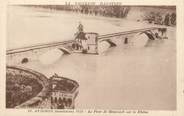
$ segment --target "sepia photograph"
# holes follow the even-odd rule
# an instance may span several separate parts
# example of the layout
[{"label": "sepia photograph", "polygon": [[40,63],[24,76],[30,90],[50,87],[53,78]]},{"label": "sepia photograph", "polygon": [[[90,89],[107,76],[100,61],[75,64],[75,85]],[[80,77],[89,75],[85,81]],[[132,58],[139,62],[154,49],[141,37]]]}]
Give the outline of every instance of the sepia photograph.
[{"label": "sepia photograph", "polygon": [[136,110],[153,110],[176,111],[177,99],[176,91],[177,87],[176,68],[176,29],[177,19],[176,6],[166,5],[145,5],[139,6],[135,5],[107,4],[71,4],[58,5],[48,4],[42,5],[38,4],[10,5],[7,6],[7,23],[6,56],[6,88],[5,92],[6,96],[6,109],[93,109]]}]

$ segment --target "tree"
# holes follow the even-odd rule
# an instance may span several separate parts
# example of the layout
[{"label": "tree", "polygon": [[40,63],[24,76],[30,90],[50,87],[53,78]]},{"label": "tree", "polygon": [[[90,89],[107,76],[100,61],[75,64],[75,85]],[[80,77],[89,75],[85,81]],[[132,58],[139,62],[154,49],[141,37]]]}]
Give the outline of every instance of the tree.
[{"label": "tree", "polygon": [[176,25],[176,14],[174,13],[171,14],[171,18],[170,21],[171,19],[171,24],[174,25]]},{"label": "tree", "polygon": [[170,14],[168,12],[165,16],[164,23],[165,25],[169,26],[170,16]]}]

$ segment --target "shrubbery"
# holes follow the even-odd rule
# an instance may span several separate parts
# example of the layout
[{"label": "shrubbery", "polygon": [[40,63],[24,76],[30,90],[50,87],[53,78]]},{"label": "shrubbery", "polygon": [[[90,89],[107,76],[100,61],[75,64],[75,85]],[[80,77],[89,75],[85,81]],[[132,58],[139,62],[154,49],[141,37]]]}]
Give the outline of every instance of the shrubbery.
[{"label": "shrubbery", "polygon": [[8,73],[6,75],[6,107],[8,108],[12,108],[23,103],[24,102],[34,97],[42,90],[42,86],[40,85],[36,79],[32,78],[29,77],[25,75],[21,75]]},{"label": "shrubbery", "polygon": [[147,12],[143,17],[143,19],[149,22],[150,23],[152,23],[162,25],[172,26],[173,24],[173,26],[176,25],[176,13],[174,13],[174,12],[170,14],[168,13],[154,12]]}]

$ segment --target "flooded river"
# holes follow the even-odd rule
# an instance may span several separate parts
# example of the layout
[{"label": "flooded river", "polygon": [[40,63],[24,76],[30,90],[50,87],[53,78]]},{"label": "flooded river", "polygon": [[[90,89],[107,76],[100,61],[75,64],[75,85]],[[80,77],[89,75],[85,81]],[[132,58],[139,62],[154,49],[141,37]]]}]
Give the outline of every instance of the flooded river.
[{"label": "flooded river", "polygon": [[[21,64],[21,66],[33,69],[42,73],[48,77],[52,76],[54,73],[76,80],[79,84],[79,94],[76,99],[76,108],[79,109],[136,109],[159,110],[172,110],[176,109],[176,37],[175,32],[177,30],[173,27],[168,27],[168,35],[169,39],[154,42],[154,45],[148,47],[132,45],[132,46],[119,45],[116,47],[108,49],[105,53],[100,55],[78,54],[77,53],[60,57],[53,64],[45,65],[38,60],[33,61],[26,64]],[[81,21],[86,32],[97,32],[101,34],[111,33],[125,31],[142,28],[152,27],[154,25],[148,25],[148,24],[124,19],[108,18],[78,14],[69,13],[60,11],[49,11],[42,9],[34,9],[16,6],[16,7],[9,7],[8,32],[7,48],[8,49],[31,45],[34,44],[43,43],[73,39],[73,35],[77,29],[78,22]],[[143,39],[147,37],[142,36]]]}]

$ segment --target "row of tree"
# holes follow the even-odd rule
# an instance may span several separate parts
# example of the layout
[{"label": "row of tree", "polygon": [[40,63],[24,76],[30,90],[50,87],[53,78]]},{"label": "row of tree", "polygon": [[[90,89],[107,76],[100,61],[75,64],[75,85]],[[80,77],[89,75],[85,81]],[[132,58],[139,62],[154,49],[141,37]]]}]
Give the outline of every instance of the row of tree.
[{"label": "row of tree", "polygon": [[84,14],[97,15],[105,16],[109,17],[113,17],[122,18],[126,17],[129,11],[130,11],[130,7],[128,6],[124,6],[114,5],[110,6],[98,5],[28,5],[32,7],[37,7],[46,8],[52,10],[59,10],[75,12]]},{"label": "row of tree", "polygon": [[166,25],[168,26],[172,25],[176,25],[176,13],[175,12],[171,13],[167,13],[153,12],[148,12],[150,13],[146,13],[143,18],[145,19],[143,20],[147,20],[150,24],[151,23],[162,25]]}]

